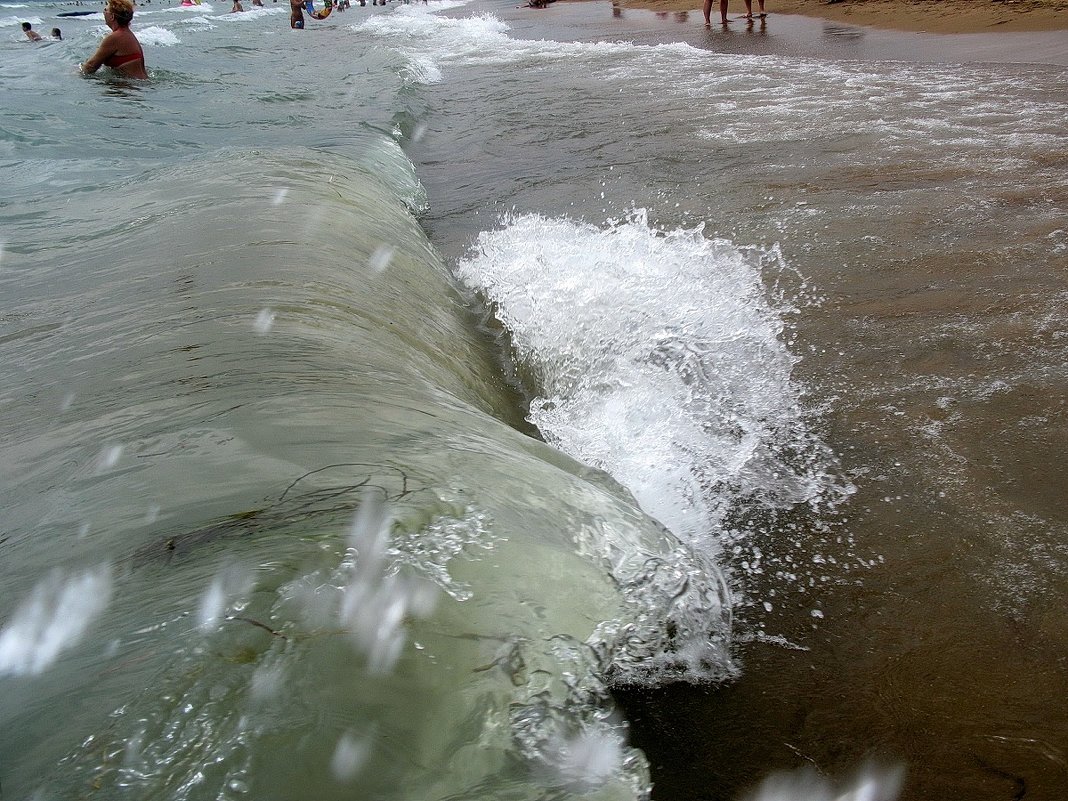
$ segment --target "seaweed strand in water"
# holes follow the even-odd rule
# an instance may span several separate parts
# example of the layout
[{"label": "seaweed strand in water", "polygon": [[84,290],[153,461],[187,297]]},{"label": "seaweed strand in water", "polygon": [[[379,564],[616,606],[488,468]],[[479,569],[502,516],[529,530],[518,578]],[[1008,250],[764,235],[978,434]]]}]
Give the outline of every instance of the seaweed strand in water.
[{"label": "seaweed strand in water", "polygon": [[[282,524],[299,522],[314,516],[351,513],[360,505],[363,492],[369,489],[380,491],[384,501],[395,502],[427,488],[413,488],[407,472],[393,466],[367,463],[339,463],[324,466],[307,472],[292,481],[273,502],[260,509],[254,509],[232,515],[221,521],[190,531],[164,536],[136,550],[129,559],[136,568],[151,562],[161,562],[168,564],[197,547],[231,537],[245,536]],[[398,486],[390,488],[385,481],[374,483],[375,473],[371,471],[359,481],[312,489],[298,494],[293,490],[314,476],[321,476],[324,472],[346,468],[368,468],[395,472]]]}]

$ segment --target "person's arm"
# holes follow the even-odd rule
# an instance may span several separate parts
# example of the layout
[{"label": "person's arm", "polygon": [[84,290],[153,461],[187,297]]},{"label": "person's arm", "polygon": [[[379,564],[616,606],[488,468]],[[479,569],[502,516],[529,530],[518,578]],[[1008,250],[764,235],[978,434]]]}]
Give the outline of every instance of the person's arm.
[{"label": "person's arm", "polygon": [[117,46],[113,39],[113,34],[109,34],[102,41],[97,51],[81,65],[81,71],[85,74],[93,74],[101,67],[108,58],[115,54]]}]

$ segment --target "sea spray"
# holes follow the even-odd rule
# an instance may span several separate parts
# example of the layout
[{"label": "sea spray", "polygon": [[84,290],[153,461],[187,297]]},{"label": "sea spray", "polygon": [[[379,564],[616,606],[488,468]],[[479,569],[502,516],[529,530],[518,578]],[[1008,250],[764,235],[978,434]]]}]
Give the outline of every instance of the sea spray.
[{"label": "sea spray", "polygon": [[797,359],[783,343],[783,310],[769,305],[759,260],[727,241],[705,239],[700,229],[663,232],[650,227],[641,211],[604,229],[568,220],[521,214],[506,218],[500,229],[481,233],[472,256],[458,264],[458,275],[487,302],[505,328],[520,373],[532,395],[530,417],[549,442],[586,463],[606,470],[635,494],[642,507],[687,542],[716,550],[725,513],[742,498],[774,507],[823,502],[849,493],[834,469],[834,457],[809,429],[792,372]]},{"label": "sea spray", "polygon": [[111,570],[106,566],[68,572],[60,569],[53,570],[37,584],[0,631],[0,675],[33,675],[41,673],[54,663],[61,653],[78,643],[98,616],[106,609],[112,590]]}]

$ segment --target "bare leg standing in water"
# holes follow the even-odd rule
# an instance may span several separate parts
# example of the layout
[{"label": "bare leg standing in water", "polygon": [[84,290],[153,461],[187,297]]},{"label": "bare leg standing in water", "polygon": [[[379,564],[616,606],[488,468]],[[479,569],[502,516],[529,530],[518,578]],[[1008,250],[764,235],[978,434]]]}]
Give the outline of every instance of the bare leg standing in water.
[{"label": "bare leg standing in water", "polygon": [[[763,18],[767,16],[765,9],[765,0],[758,0],[758,11],[757,18]],[[752,0],[745,0],[746,13],[745,16],[746,19],[753,19],[752,6]]]},{"label": "bare leg standing in water", "polygon": [[[706,26],[710,26],[711,22],[710,18],[713,0],[705,0],[703,9],[705,22]],[[728,24],[727,13],[728,0],[720,0],[721,24],[725,25]],[[751,0],[747,1],[751,3]]]}]

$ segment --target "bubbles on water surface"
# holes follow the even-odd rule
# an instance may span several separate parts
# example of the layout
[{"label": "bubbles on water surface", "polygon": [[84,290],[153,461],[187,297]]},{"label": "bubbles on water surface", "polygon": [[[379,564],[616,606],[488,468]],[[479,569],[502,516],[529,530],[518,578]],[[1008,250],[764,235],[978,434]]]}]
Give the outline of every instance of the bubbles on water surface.
[{"label": "bubbles on water surface", "polygon": [[61,653],[79,642],[91,624],[106,608],[113,590],[110,568],[103,566],[69,573],[56,569],[36,585],[28,597],[15,611],[0,633],[0,675],[38,675],[55,662]]}]

